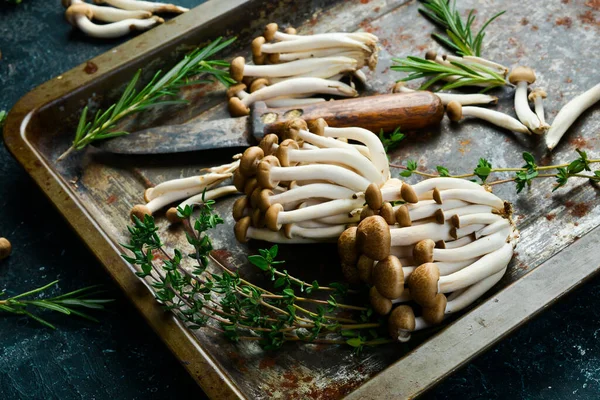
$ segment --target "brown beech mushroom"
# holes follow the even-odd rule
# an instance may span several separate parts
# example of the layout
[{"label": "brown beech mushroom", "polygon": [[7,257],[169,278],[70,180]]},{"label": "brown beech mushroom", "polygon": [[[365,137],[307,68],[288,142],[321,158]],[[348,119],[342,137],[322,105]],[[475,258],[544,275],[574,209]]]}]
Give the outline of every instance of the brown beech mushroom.
[{"label": "brown beech mushroom", "polygon": [[380,315],[387,315],[391,311],[393,304],[391,300],[385,297],[380,294],[375,286],[372,286],[369,292],[369,298],[371,306],[376,313]]},{"label": "brown beech mushroom", "polygon": [[342,263],[349,264],[353,265],[357,263],[359,256],[357,249],[356,242],[356,235],[357,227],[352,227],[347,229],[342,233],[338,239],[338,251],[340,259]]},{"label": "brown beech mushroom", "polygon": [[516,113],[519,120],[534,133],[541,134],[548,130],[549,126],[543,125],[538,117],[530,108],[528,102],[528,97],[527,93],[529,84],[534,83],[536,79],[535,72],[529,67],[520,66],[513,69],[509,75],[508,79],[510,83],[516,85],[515,98],[514,104]]},{"label": "brown beech mushroom", "polygon": [[462,106],[458,101],[452,101],[447,104],[446,113],[449,119],[454,122],[460,121],[465,116],[470,116],[484,120],[502,128],[521,133],[530,134],[530,130],[518,120],[509,116],[509,115],[496,111],[480,107]]},{"label": "brown beech mushroom", "polygon": [[384,218],[380,216],[372,216],[362,220],[360,224],[358,225],[356,242],[360,252],[366,256],[374,260],[384,260],[390,253],[391,242],[390,229]]},{"label": "brown beech mushroom", "polygon": [[92,0],[97,4],[108,4],[124,10],[143,10],[155,13],[183,13],[189,11],[189,9],[171,4],[138,0]]},{"label": "brown beech mushroom", "polygon": [[392,300],[401,296],[404,288],[404,274],[401,263],[397,257],[389,255],[374,266],[372,274],[372,281],[377,290],[382,296]]},{"label": "brown beech mushroom", "polygon": [[388,318],[388,330],[391,337],[400,342],[407,342],[410,338],[412,332],[416,330],[416,320],[412,307],[405,305],[400,305],[393,309]]},{"label": "brown beech mushroom", "polygon": [[2,260],[6,258],[10,255],[12,250],[12,246],[9,240],[3,237],[0,237],[0,260]]}]

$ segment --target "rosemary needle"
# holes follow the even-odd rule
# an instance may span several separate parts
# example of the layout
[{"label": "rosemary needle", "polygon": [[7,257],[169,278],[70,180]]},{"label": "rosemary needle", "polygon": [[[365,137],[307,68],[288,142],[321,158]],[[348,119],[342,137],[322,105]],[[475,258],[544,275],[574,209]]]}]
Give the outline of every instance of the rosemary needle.
[{"label": "rosemary needle", "polygon": [[82,149],[92,142],[111,138],[128,134],[128,132],[115,130],[116,123],[127,116],[155,106],[187,103],[186,99],[178,99],[178,92],[181,87],[210,82],[210,80],[192,80],[191,78],[202,75],[210,75],[227,87],[234,82],[229,76],[226,68],[230,65],[225,61],[208,59],[231,44],[235,38],[224,41],[220,37],[207,46],[193,51],[187,55],[169,71],[164,74],[159,70],[145,87],[137,93],[136,88],[141,75],[141,70],[137,71],[125,89],[117,103],[113,104],[105,110],[98,110],[90,122],[88,119],[88,106],[84,108],[81,114],[73,143],[56,161],[62,160],[73,151]]}]

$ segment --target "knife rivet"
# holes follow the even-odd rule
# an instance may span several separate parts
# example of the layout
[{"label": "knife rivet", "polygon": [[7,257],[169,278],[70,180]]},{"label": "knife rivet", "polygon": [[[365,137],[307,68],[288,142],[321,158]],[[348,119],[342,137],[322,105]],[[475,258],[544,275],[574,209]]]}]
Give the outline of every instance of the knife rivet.
[{"label": "knife rivet", "polygon": [[275,122],[276,121],[278,116],[277,114],[272,112],[267,112],[269,113],[262,114],[261,117],[260,116],[262,122],[266,124]]},{"label": "knife rivet", "polygon": [[300,117],[303,115],[303,111],[300,109],[297,109],[288,111],[284,114],[284,118],[287,119],[299,118]]}]

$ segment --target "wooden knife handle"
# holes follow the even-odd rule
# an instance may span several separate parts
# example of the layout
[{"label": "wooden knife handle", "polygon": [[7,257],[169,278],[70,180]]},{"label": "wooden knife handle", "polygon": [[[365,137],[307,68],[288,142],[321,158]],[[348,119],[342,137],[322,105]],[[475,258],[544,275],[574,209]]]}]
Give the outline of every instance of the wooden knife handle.
[{"label": "wooden knife handle", "polygon": [[262,102],[256,103],[252,112],[252,131],[258,140],[267,133],[278,133],[282,131],[286,121],[295,118],[302,118],[308,122],[322,117],[331,127],[361,127],[377,133],[382,129],[387,132],[392,131],[399,127],[403,132],[416,130],[439,124],[443,116],[444,109],[439,97],[430,92],[424,92],[388,94],[324,102],[293,108],[269,108]]}]

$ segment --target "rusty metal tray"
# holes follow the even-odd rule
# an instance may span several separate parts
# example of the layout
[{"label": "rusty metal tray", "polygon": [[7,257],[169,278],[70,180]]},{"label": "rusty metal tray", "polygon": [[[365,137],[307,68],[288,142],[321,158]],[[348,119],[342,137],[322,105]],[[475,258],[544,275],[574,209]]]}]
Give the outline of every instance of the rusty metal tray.
[{"label": "rusty metal tray", "polygon": [[[418,395],[479,354],[600,269],[597,245],[600,238],[600,209],[596,201],[597,189],[585,182],[573,182],[566,188],[551,195],[552,181],[540,181],[519,196],[511,185],[497,188],[498,195],[513,202],[522,239],[508,273],[485,300],[441,328],[415,335],[410,343],[368,349],[358,357],[349,348],[288,344],[282,352],[267,353],[249,344],[233,344],[207,331],[189,332],[155,302],[148,286],[134,275],[132,268],[121,259],[119,242],[125,241],[129,207],[142,201],[143,188],[170,178],[190,175],[203,166],[225,162],[232,154],[226,151],[169,157],[120,157],[89,148],[58,164],[55,158],[68,147],[81,109],[86,103],[93,108],[111,103],[135,71],[143,66],[146,80],[159,68],[167,68],[192,47],[220,35],[240,37],[226,56],[242,53],[267,22],[289,23],[306,32],[369,30],[380,37],[382,46],[379,65],[366,92],[387,92],[401,75],[390,70],[391,57],[418,54],[436,46],[428,36],[434,27],[417,13],[418,2],[398,0],[311,0],[271,2],[264,0],[221,0],[207,3],[90,61],[95,68],[82,65],[42,85],[23,97],[9,114],[4,136],[7,147],[35,180],[207,394],[214,399],[283,397],[288,398],[406,398]],[[534,0],[509,0],[490,9],[489,3],[468,0],[459,2],[462,9],[477,8],[481,19],[492,16],[499,6],[510,11],[489,27],[484,52],[491,59],[507,65],[528,64],[537,71],[539,85],[548,89],[547,111],[551,120],[565,100],[597,83],[597,62],[582,50],[597,47],[597,29],[591,9],[581,2],[545,2],[543,8]],[[392,156],[393,161],[413,159],[432,167],[442,164],[454,171],[469,171],[482,156],[499,165],[521,165],[521,151],[528,150],[545,163],[569,161],[578,147],[599,158],[598,133],[600,126],[600,108],[596,107],[585,114],[552,155],[545,155],[540,139],[501,132],[480,123],[466,121],[450,128],[446,120],[439,129],[412,135]],[[192,88],[184,92],[193,105],[146,113],[128,121],[125,128],[225,117],[222,92],[217,86]],[[299,273],[306,279],[339,280],[335,250],[330,244],[317,248],[283,247],[290,270],[299,265],[310,266]],[[214,239],[226,262],[245,270],[245,255],[256,248],[239,245],[232,239],[231,198],[217,205],[226,222]],[[169,246],[175,246],[182,238],[158,215],[159,227]],[[498,110],[512,113],[512,92],[500,89]],[[324,254],[317,261],[306,254]]]}]

